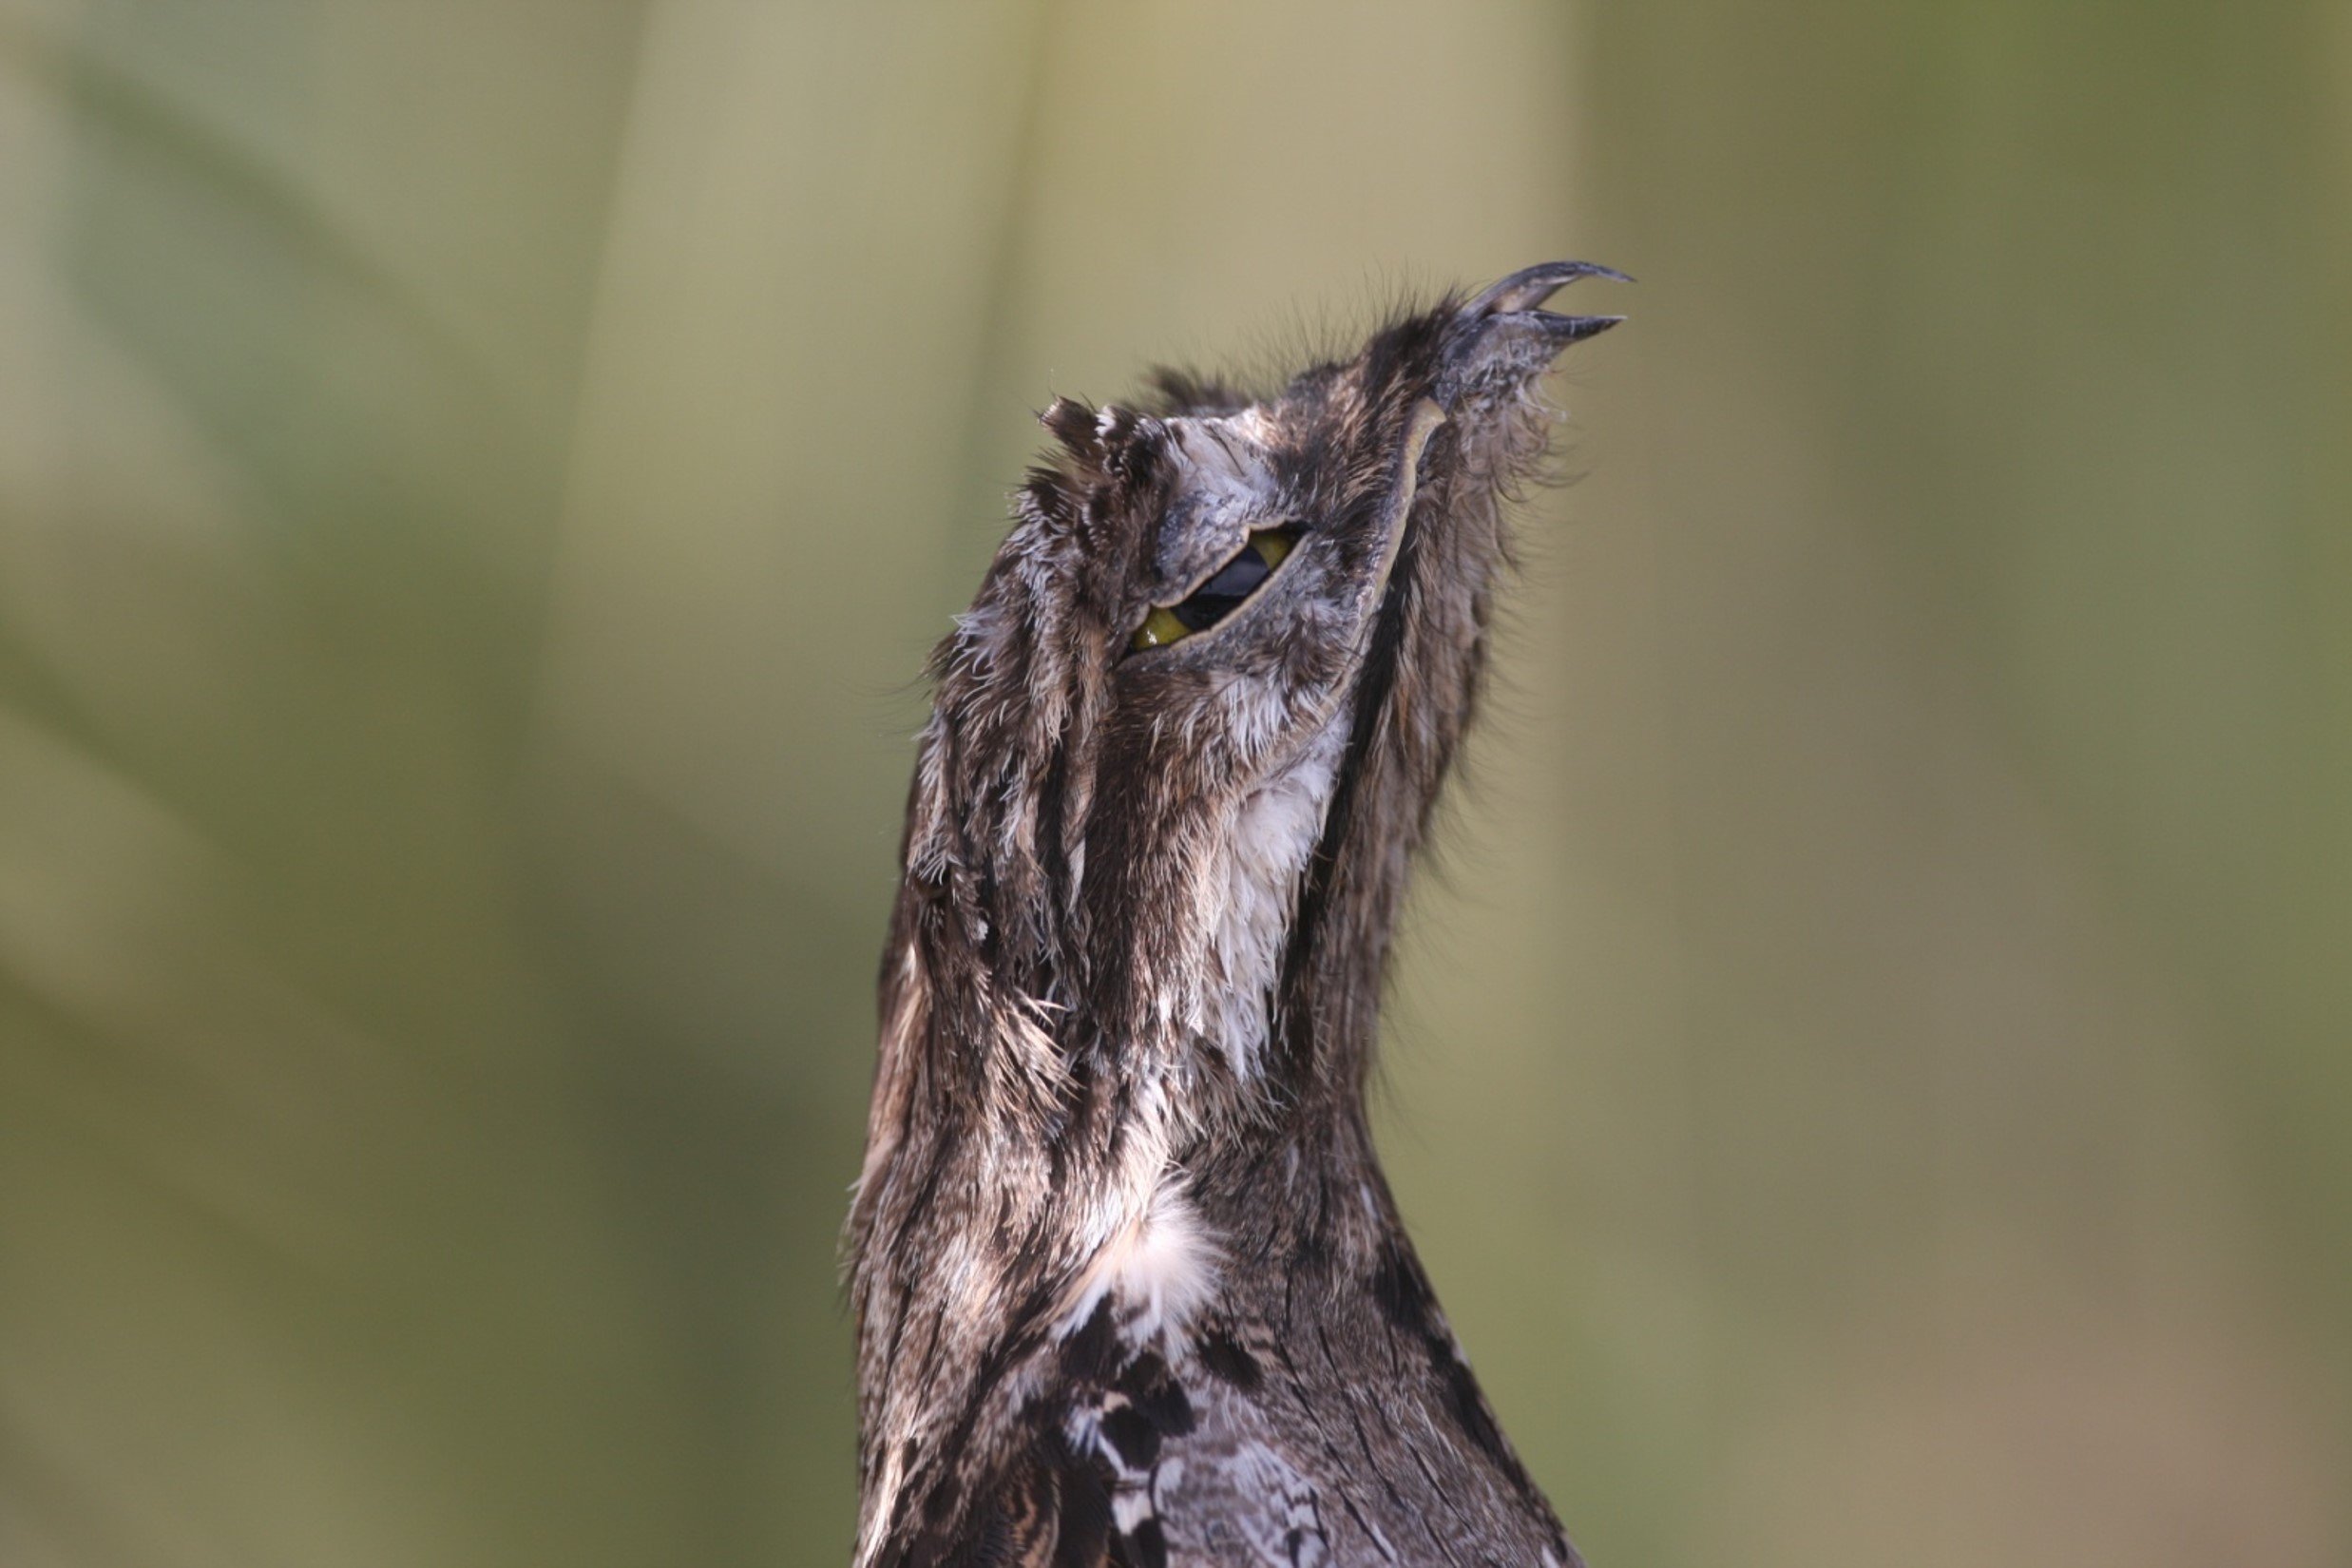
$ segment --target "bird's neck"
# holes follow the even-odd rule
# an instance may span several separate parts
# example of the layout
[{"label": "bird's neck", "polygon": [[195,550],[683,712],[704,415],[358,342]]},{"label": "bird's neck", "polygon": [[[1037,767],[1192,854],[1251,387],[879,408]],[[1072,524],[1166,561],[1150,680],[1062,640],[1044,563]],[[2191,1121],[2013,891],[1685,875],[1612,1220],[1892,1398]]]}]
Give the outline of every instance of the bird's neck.
[{"label": "bird's neck", "polygon": [[1345,730],[1333,723],[1310,738],[1289,762],[1238,802],[1218,834],[1219,853],[1200,873],[1199,895],[1204,906],[1197,961],[1181,966],[1174,984],[1179,1016],[1186,1018],[1193,1049],[1216,1052],[1244,1096],[1263,1096],[1280,1065],[1270,1060],[1276,1039],[1283,972],[1310,864],[1323,836],[1346,748]]},{"label": "bird's neck", "polygon": [[1316,1253],[1341,1273],[1364,1273],[1395,1225],[1364,1127],[1360,1080],[1320,1076],[1368,1049],[1391,898],[1350,904],[1399,866],[1334,885],[1331,864],[1348,733],[1336,721],[1200,829],[1195,851],[1149,879],[1177,893],[1092,932],[1113,942],[1135,986],[1122,995],[1065,992],[985,962],[981,927],[951,926],[954,898],[903,896],[885,979],[881,1064],[851,1239],[858,1314],[868,1531],[881,1527],[908,1465],[935,1442],[929,1423],[945,1403],[986,1423],[1019,1405],[1029,1371],[1111,1310],[1122,1341],[1179,1360],[1191,1332],[1214,1318],[1253,1260],[1303,1254],[1291,1232],[1312,1231]]}]

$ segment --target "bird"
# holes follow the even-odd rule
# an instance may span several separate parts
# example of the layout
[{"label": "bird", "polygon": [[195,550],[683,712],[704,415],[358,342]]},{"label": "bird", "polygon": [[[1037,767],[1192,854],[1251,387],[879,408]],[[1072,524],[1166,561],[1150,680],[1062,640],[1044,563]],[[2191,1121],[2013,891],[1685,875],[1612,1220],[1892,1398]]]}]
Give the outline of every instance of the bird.
[{"label": "bird", "polygon": [[1560,287],[1612,269],[1562,260],[1389,316],[1358,345],[1256,394],[1219,376],[1161,369],[1125,404],[1058,398],[1039,416],[1052,445],[1012,496],[1010,526],[973,600],[933,654],[880,978],[878,1045],[866,1144],[844,1239],[860,1406],[855,1568],[1041,1568],[1580,1563],[1553,1510],[1497,1423],[1403,1226],[1370,1136],[1366,1100],[1385,972],[1403,895],[1478,699],[1514,501],[1543,472],[1557,415],[1541,387],[1561,351],[1623,320],[1543,309]]}]

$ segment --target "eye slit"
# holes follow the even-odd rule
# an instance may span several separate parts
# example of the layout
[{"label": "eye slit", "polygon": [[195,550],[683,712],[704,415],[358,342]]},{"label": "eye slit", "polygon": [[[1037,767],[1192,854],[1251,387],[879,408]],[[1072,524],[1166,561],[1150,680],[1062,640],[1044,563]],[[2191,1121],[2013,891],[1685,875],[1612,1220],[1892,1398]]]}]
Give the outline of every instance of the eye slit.
[{"label": "eye slit", "polygon": [[1216,624],[1248,600],[1293,550],[1298,535],[1295,528],[1282,527],[1252,532],[1241,550],[1189,596],[1174,606],[1154,606],[1131,639],[1129,651],[1138,652],[1170,643]]}]

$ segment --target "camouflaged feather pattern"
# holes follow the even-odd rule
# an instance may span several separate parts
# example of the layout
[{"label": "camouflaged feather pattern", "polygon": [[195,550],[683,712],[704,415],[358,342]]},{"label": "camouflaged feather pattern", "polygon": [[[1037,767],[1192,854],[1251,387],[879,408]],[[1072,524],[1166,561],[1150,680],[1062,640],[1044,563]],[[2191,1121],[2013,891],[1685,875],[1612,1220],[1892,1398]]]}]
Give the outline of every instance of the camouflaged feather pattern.
[{"label": "camouflaged feather pattern", "polygon": [[1390,935],[1408,870],[1474,705],[1513,490],[1541,464],[1554,417],[1537,386],[1562,348],[1613,323],[1539,309],[1559,286],[1605,268],[1555,262],[1387,324],[1348,359],[1311,366],[1268,398],[1166,373],[1138,408],[1058,402],[1042,416],[1059,449],[1015,496],[1013,526],[970,608],[934,656],[935,701],[910,791],[900,889],[882,968],[880,1049],[866,1156],[849,1230],[861,1408],[858,1568],[1574,1563],[1562,1529],[1496,1424],[1403,1231],[1366,1127],[1365,1084]]}]

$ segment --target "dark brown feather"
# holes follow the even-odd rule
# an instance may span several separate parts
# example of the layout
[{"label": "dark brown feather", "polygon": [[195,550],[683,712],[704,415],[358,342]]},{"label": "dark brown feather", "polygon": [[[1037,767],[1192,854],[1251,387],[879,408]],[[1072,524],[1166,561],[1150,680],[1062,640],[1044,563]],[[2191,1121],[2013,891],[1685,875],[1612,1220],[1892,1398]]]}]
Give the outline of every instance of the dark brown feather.
[{"label": "dark brown feather", "polygon": [[[1405,1236],[1371,1148],[1363,1100],[1390,936],[1411,863],[1475,705],[1496,582],[1508,558],[1502,504],[1542,459],[1552,418],[1536,388],[1561,347],[1608,324],[1537,308],[1586,266],[1560,262],[1389,323],[1348,358],[1312,366],[1259,403],[1216,381],[1163,371],[1144,410],[1058,401],[1041,416],[1058,450],[1014,495],[1014,525],[968,611],[933,657],[934,712],[921,740],[881,988],[881,1040],[866,1160],[849,1227],[862,1407],[860,1565],[1571,1562],[1559,1526],[1496,1425]],[[1269,576],[1252,539],[1296,543]]]}]

